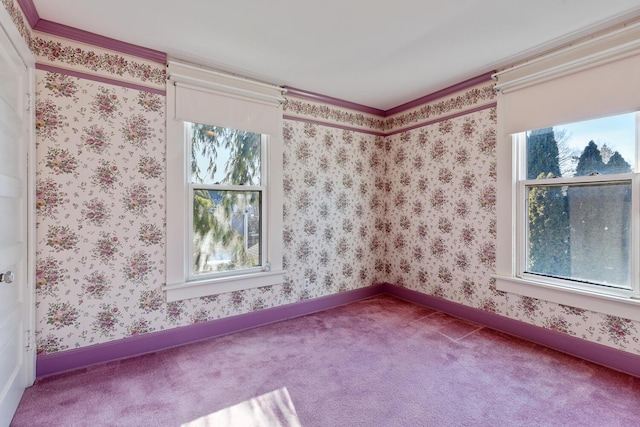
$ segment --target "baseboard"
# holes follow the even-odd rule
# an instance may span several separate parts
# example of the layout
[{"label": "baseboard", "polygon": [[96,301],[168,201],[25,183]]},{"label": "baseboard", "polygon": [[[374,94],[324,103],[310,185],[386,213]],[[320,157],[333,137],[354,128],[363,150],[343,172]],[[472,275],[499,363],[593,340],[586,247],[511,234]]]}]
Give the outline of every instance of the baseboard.
[{"label": "baseboard", "polygon": [[67,351],[37,357],[36,376],[40,378],[103,363],[141,355],[236,332],[325,310],[381,294],[387,294],[480,324],[493,329],[635,376],[640,378],[640,356],[558,332],[539,327],[482,310],[467,306],[391,284],[385,283],[327,296],[240,315],[142,335]]},{"label": "baseboard", "polygon": [[559,332],[532,325],[489,312],[390,284],[384,284],[383,292],[393,296],[455,316],[459,318],[471,321],[501,332],[563,352],[610,368],[633,376],[640,377],[640,356]]},{"label": "baseboard", "polygon": [[374,285],[358,289],[309,300],[294,303],[221,319],[194,324],[113,341],[46,355],[37,356],[36,364],[36,376],[40,378],[103,363],[154,352],[240,331],[329,309],[383,293],[384,285]]}]

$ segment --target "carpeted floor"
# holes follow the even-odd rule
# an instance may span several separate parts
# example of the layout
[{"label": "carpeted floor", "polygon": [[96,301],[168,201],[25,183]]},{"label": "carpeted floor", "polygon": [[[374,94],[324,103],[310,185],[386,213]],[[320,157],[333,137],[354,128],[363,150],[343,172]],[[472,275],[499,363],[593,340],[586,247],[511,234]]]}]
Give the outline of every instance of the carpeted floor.
[{"label": "carpeted floor", "polygon": [[334,309],[178,348],[42,379],[26,391],[11,425],[20,426],[178,426],[275,390],[286,389],[302,426],[368,426],[640,426],[640,379],[613,371],[389,296],[382,295]]}]

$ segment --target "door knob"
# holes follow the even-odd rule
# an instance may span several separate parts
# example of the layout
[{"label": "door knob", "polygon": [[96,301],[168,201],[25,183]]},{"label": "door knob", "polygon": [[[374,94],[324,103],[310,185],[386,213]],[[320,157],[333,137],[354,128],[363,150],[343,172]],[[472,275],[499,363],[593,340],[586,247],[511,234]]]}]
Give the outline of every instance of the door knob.
[{"label": "door knob", "polygon": [[8,271],[4,273],[0,273],[0,282],[8,283],[8,284],[13,282],[15,278],[15,273],[12,271]]}]

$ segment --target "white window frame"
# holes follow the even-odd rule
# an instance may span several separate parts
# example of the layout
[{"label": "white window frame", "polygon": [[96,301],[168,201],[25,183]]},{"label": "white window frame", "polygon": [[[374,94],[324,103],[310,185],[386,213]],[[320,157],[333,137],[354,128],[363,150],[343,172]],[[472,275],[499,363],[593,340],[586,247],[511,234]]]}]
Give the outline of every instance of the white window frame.
[{"label": "white window frame", "polygon": [[[282,141],[282,113],[280,105],[283,100],[281,88],[175,61],[169,61],[167,97],[167,285],[163,288],[168,302],[279,284],[284,282],[282,255],[283,206],[282,169],[283,148]],[[264,263],[261,267],[207,275],[191,275],[192,249],[192,188],[190,174],[190,147],[186,140],[184,123],[188,121],[266,134],[261,129],[270,129],[262,148],[263,187],[262,202],[262,259]],[[197,117],[184,117],[177,94],[182,84],[187,89],[178,95],[188,98],[179,100],[185,105],[189,103],[188,95],[193,92],[200,98],[194,102],[212,103],[210,108],[201,108],[196,113]],[[232,108],[225,109],[221,102],[228,101]],[[250,187],[242,186],[241,190],[250,190]],[[277,114],[273,114],[272,108],[277,108]],[[267,110],[266,116],[260,113]]]},{"label": "white window frame", "polygon": [[[638,263],[632,261],[637,259],[639,255],[639,239],[640,229],[638,228],[640,184],[640,175],[636,173],[619,174],[615,175],[581,176],[568,178],[534,179],[526,179],[526,133],[513,134],[513,142],[516,146],[519,159],[517,163],[518,172],[516,220],[517,226],[516,246],[517,262],[516,276],[530,281],[546,283],[551,285],[615,296],[640,298],[640,281],[638,275]],[[528,229],[527,225],[528,209],[528,197],[527,186],[569,186],[579,184],[595,185],[607,183],[629,183],[631,188],[631,230],[629,234],[630,250],[630,274],[631,282],[629,288],[619,287],[607,287],[603,285],[591,284],[573,280],[541,276],[527,272],[527,265]],[[636,137],[636,146],[639,144]]]},{"label": "white window frame", "polygon": [[[498,96],[497,113],[498,121],[497,144],[497,215],[496,288],[507,293],[530,297],[610,315],[640,321],[639,268],[638,238],[640,218],[639,183],[637,174],[631,174],[633,190],[632,219],[633,236],[632,249],[632,270],[633,290],[628,293],[606,293],[601,289],[588,287],[568,286],[564,283],[523,273],[525,243],[522,211],[525,206],[521,196],[521,176],[523,157],[511,136],[530,129],[538,129],[560,123],[569,123],[640,110],[637,70],[640,59],[640,23],[613,31],[505,70],[496,74]],[[636,172],[640,153],[636,150]]]},{"label": "white window frame", "polygon": [[[264,237],[268,234],[267,221],[262,220],[268,217],[263,200],[268,200],[268,190],[267,186],[263,184],[267,176],[268,169],[266,164],[267,162],[263,160],[268,158],[269,135],[261,135],[261,152],[260,173],[261,185],[200,184],[189,181],[188,188],[188,212],[193,212],[194,191],[202,190],[238,191],[243,192],[247,191],[260,192],[261,196],[260,213],[261,222],[260,233],[260,242],[261,250],[260,265],[255,267],[250,267],[234,270],[195,274],[192,268],[188,268],[187,281],[197,281],[239,275],[245,275],[249,273],[256,273],[262,271],[269,270],[270,266],[266,257],[268,249]],[[193,221],[189,221],[188,242],[189,247],[188,251],[188,265],[193,266],[195,261],[194,256],[194,241],[192,237],[194,234]],[[188,146],[187,139],[189,135],[185,125],[185,142]],[[191,154],[192,150],[189,150],[189,162],[191,159]]]}]

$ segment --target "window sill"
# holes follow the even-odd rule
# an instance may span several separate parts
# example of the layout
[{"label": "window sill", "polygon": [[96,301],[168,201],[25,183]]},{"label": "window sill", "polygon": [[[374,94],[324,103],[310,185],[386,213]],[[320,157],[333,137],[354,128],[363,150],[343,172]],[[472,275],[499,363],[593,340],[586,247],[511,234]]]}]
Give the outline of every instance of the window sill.
[{"label": "window sill", "polygon": [[496,288],[501,291],[517,294],[592,311],[620,317],[640,322],[640,299],[609,295],[593,292],[568,288],[550,284],[506,276],[496,275]]},{"label": "window sill", "polygon": [[163,288],[166,293],[166,301],[171,302],[200,297],[266,286],[270,286],[283,283],[285,271],[281,270],[278,271],[262,272],[246,274],[201,280],[168,285]]}]

